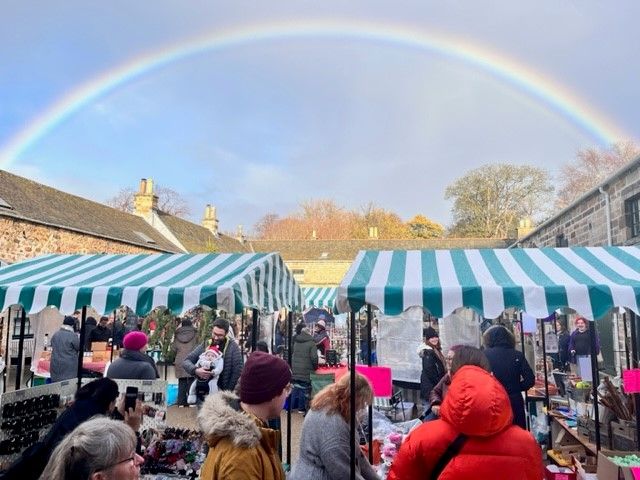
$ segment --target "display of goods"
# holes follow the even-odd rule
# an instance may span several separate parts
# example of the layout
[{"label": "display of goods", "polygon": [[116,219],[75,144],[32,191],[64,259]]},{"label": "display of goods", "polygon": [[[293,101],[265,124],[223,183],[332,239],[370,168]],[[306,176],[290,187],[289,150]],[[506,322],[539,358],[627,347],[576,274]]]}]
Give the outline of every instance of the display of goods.
[{"label": "display of goods", "polygon": [[640,457],[635,454],[629,454],[631,455],[609,457],[610,460],[615,464],[622,467],[636,467],[640,466]]}]

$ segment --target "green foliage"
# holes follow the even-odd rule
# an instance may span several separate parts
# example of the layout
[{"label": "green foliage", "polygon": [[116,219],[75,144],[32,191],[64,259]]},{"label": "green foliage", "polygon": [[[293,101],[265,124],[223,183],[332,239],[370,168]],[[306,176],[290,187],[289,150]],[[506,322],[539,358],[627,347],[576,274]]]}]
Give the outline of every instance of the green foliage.
[{"label": "green foliage", "polygon": [[154,309],[144,320],[142,328],[144,332],[150,332],[150,327],[151,321],[155,321],[156,328],[149,338],[149,347],[160,350],[161,354],[161,358],[170,363],[174,361],[175,355],[171,349],[176,328],[176,323],[175,318],[168,309]]},{"label": "green foliage", "polygon": [[444,199],[453,200],[452,214],[454,222],[450,230],[451,235],[463,237],[507,238],[514,233],[520,219],[530,218],[535,221],[547,215],[552,206],[552,198],[553,188],[548,172],[536,167],[505,164],[492,164],[470,171],[447,187]]}]

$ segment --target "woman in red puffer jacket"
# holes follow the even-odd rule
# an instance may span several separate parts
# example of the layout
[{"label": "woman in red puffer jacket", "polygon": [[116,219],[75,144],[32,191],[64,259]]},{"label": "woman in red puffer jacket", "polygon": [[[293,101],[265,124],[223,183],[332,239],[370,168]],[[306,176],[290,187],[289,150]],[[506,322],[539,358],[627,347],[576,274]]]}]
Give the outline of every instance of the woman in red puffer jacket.
[{"label": "woman in red puffer jacket", "polygon": [[503,386],[486,370],[477,366],[462,366],[454,375],[440,412],[441,419],[425,423],[411,433],[401,447],[391,468],[388,480],[410,480],[422,478],[431,478],[436,465],[447,449],[461,433],[467,437],[458,452],[446,465],[439,476],[439,480],[485,479],[500,480],[539,480],[543,478],[543,466],[540,448],[530,433],[512,424],[512,412],[509,399]]}]

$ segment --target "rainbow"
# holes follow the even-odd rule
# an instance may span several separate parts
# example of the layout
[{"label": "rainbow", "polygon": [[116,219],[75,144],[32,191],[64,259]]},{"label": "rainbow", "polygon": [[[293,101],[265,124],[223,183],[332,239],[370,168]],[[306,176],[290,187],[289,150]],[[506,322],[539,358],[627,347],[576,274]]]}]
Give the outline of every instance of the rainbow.
[{"label": "rainbow", "polygon": [[0,167],[7,167],[17,160],[23,153],[71,115],[92,102],[132,80],[191,56],[203,53],[260,41],[286,40],[300,38],[328,38],[377,42],[425,51],[429,51],[483,70],[530,97],[550,111],[564,118],[605,147],[620,139],[633,138],[621,129],[611,120],[562,86],[519,62],[460,38],[433,32],[426,33],[409,27],[379,23],[332,20],[304,20],[262,24],[254,24],[218,31],[180,42],[132,59],[79,86],[57,100],[9,140],[0,151]]}]

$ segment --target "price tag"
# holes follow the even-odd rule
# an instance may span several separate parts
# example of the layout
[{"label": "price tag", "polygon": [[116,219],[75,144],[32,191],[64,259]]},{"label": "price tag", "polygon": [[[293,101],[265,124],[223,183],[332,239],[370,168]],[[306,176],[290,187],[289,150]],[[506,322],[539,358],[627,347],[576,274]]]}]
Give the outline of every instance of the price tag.
[{"label": "price tag", "polygon": [[631,467],[630,469],[635,480],[640,480],[640,467]]}]

